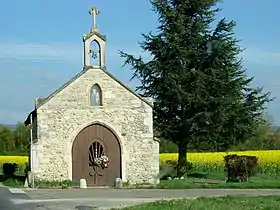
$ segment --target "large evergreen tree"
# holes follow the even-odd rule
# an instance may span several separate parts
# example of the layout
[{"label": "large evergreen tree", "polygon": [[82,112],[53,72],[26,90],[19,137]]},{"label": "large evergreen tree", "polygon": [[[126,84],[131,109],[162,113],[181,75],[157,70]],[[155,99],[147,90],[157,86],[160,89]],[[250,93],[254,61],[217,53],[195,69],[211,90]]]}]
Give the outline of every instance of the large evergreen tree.
[{"label": "large evergreen tree", "polygon": [[224,19],[217,22],[216,27],[211,27],[215,20],[215,14],[220,10],[213,8],[219,0],[151,0],[152,5],[159,17],[158,34],[143,34],[144,40],[141,44],[142,49],[151,54],[152,59],[146,63],[142,58],[138,58],[121,51],[121,56],[125,58],[125,63],[131,66],[134,71],[133,78],[138,78],[142,84],[136,89],[147,96],[154,98],[154,120],[155,128],[162,138],[175,142],[178,146],[179,157],[178,162],[180,167],[185,164],[188,143],[195,144],[199,141],[212,146],[216,151],[225,150],[234,144],[245,140],[254,134],[255,125],[262,119],[262,112],[265,107],[265,103],[269,101],[269,94],[263,94],[261,88],[255,88],[251,87],[252,78],[247,77],[241,62],[238,57],[241,51],[233,31],[235,23]]}]

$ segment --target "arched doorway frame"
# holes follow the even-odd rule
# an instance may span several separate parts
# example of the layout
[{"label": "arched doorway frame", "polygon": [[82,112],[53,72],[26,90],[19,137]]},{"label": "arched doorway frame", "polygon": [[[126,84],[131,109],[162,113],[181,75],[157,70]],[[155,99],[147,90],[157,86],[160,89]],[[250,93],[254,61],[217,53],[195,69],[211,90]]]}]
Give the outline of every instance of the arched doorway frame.
[{"label": "arched doorway frame", "polygon": [[72,149],[75,139],[80,132],[82,132],[82,130],[89,126],[95,125],[99,125],[103,126],[109,130],[116,138],[118,142],[120,147],[120,151],[121,157],[120,156],[121,162],[121,176],[120,178],[125,181],[126,180],[125,167],[125,154],[126,154],[123,143],[122,139],[118,133],[117,129],[113,129],[113,127],[109,125],[107,124],[109,123],[103,123],[99,121],[93,121],[93,122],[82,125],[84,126],[79,126],[79,128],[71,135],[69,139],[71,139],[67,147],[68,155],[68,176],[71,181],[72,179]]}]

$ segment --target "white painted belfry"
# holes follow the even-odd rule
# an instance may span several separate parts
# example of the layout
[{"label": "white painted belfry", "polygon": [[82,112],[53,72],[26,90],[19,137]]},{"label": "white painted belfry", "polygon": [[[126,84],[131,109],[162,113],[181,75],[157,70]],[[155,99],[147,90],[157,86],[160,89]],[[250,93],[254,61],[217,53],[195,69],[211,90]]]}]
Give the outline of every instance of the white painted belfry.
[{"label": "white painted belfry", "polygon": [[[96,8],[92,8],[89,12],[89,14],[93,16],[93,22],[92,26],[90,30],[90,33],[83,36],[84,46],[84,67],[91,66],[91,67],[100,68],[104,68],[105,66],[105,54],[106,56],[105,49],[105,45],[106,39],[104,35],[100,34],[97,27],[96,20],[96,16],[101,12]],[[92,65],[91,61],[91,58],[96,56],[98,60],[97,64]],[[97,48],[99,49],[91,49],[91,46],[93,42],[97,42]]]}]

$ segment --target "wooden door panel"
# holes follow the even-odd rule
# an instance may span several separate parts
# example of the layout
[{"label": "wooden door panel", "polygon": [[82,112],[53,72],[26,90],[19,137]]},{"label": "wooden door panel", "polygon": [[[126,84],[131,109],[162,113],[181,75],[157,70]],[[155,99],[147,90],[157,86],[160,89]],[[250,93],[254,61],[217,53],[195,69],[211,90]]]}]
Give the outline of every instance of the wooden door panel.
[{"label": "wooden door panel", "polygon": [[[121,177],[121,161],[120,146],[118,141],[116,137],[110,130],[105,127],[101,125],[93,125],[87,127],[80,132],[77,136],[73,144],[72,153],[72,168],[73,180],[78,180],[82,178],[86,179],[89,186],[96,186],[113,185],[116,178]],[[104,153],[110,160],[108,167],[104,169],[90,166],[89,161],[89,150],[92,145],[93,143],[98,144],[94,142],[98,142],[103,147]],[[92,152],[96,152],[100,155],[97,150]]]}]

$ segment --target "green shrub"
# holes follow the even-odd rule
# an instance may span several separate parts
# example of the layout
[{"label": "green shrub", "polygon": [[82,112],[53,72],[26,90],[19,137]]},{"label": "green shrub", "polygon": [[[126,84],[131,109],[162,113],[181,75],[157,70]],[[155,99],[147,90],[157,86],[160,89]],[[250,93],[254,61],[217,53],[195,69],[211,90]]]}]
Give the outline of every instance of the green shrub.
[{"label": "green shrub", "polygon": [[79,186],[79,182],[75,181],[67,180],[56,180],[52,181],[44,180],[35,179],[35,186],[38,188],[57,188],[66,189],[70,187],[75,187]]},{"label": "green shrub", "polygon": [[161,162],[160,165],[160,175],[159,175],[161,180],[165,180],[169,177],[173,178],[172,179],[176,177],[177,176],[177,172],[172,166],[168,165],[165,164]]},{"label": "green shrub", "polygon": [[[160,167],[161,175],[161,179],[166,179],[169,177],[171,177],[173,179],[178,176],[177,171],[178,173],[178,161],[176,160],[168,160],[164,163],[161,163]],[[186,163],[185,164],[181,166],[180,171],[181,175],[179,176],[184,176],[191,172],[193,168],[193,164],[190,162],[186,161]]]},{"label": "green shrub", "polygon": [[4,176],[9,177],[15,176],[14,175],[14,173],[18,170],[19,166],[15,163],[4,163],[3,166],[3,172]]},{"label": "green shrub", "polygon": [[173,142],[162,139],[161,141],[160,139],[160,153],[176,153],[178,150],[178,146],[174,143]]},{"label": "green shrub", "polygon": [[257,170],[256,170],[258,166],[258,158],[255,156],[244,156],[232,155],[228,155],[224,157],[225,165],[225,169],[224,169],[227,175],[227,181],[230,182],[243,181],[241,182],[247,181],[251,176],[255,175]]},{"label": "green shrub", "polygon": [[19,178],[8,178],[4,180],[3,179],[3,183],[5,186],[18,187],[23,187],[25,179],[23,178],[25,177],[21,177]]},{"label": "green shrub", "polygon": [[24,172],[25,176],[28,176],[28,172],[31,171],[30,164],[27,162],[25,165]]}]

